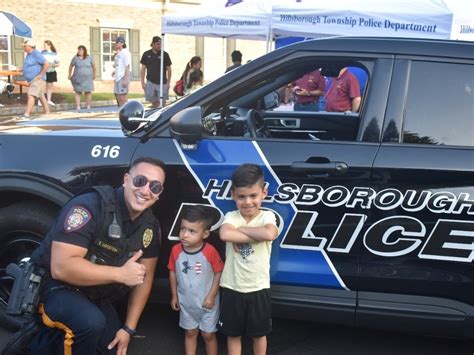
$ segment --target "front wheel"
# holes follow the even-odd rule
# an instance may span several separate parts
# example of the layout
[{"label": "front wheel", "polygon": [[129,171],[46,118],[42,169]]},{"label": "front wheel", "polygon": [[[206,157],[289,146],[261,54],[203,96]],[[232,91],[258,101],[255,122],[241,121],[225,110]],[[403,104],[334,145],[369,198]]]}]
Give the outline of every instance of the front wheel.
[{"label": "front wheel", "polygon": [[6,315],[6,310],[13,282],[12,278],[6,274],[6,267],[11,263],[19,263],[22,259],[30,257],[32,253],[39,245],[53,224],[56,212],[48,206],[32,201],[22,201],[0,209],[0,327],[12,331],[17,330],[25,320],[25,317],[12,316]]}]

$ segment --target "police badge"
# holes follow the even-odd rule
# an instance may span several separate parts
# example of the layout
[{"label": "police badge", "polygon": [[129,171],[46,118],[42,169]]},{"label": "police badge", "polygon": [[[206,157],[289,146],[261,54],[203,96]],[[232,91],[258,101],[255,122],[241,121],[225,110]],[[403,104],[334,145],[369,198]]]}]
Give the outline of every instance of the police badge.
[{"label": "police badge", "polygon": [[144,248],[146,248],[150,245],[153,238],[153,233],[152,229],[148,228],[144,231],[142,240]]}]

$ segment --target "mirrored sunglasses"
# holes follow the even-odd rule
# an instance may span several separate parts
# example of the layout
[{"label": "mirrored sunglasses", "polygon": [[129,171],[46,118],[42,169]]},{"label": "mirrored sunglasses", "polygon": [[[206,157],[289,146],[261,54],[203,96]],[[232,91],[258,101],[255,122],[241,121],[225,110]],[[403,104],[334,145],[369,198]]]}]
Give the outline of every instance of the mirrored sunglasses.
[{"label": "mirrored sunglasses", "polygon": [[141,175],[136,175],[138,176],[132,177],[132,182],[135,187],[139,188],[143,187],[148,184],[149,188],[152,193],[156,195],[160,194],[163,190],[163,187],[160,181],[155,180],[151,181],[148,180],[145,176]]}]

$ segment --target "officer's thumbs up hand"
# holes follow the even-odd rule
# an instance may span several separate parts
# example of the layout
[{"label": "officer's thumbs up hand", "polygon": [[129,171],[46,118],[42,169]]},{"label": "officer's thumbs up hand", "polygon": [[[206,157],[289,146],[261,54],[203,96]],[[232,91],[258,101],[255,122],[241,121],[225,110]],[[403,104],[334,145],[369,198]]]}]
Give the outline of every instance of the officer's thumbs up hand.
[{"label": "officer's thumbs up hand", "polygon": [[128,260],[121,268],[122,279],[122,283],[130,287],[142,284],[144,281],[146,270],[145,266],[137,262],[142,255],[144,251],[140,250],[131,257]]},{"label": "officer's thumbs up hand", "polygon": [[132,260],[135,262],[138,261],[143,254],[143,252],[140,248],[140,250],[136,252],[131,256],[133,257],[130,257],[129,261]]}]

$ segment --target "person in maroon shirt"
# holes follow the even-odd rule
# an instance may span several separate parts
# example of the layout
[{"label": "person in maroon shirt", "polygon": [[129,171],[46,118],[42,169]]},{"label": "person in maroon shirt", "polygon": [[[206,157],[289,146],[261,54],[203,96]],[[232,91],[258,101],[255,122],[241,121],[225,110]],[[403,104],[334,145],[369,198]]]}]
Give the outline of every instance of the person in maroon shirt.
[{"label": "person in maroon shirt", "polygon": [[294,100],[294,104],[293,111],[319,111],[319,107],[318,104],[320,96],[324,95],[325,91],[325,81],[319,70],[314,70],[314,71],[307,73],[302,77],[295,82],[293,88]]},{"label": "person in maroon shirt", "polygon": [[361,102],[360,87],[357,78],[344,67],[340,71],[338,76],[332,79],[332,83],[325,97],[326,99],[326,110],[329,112],[358,112]]}]

